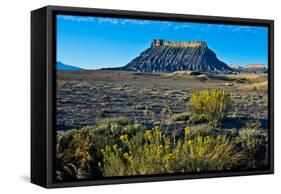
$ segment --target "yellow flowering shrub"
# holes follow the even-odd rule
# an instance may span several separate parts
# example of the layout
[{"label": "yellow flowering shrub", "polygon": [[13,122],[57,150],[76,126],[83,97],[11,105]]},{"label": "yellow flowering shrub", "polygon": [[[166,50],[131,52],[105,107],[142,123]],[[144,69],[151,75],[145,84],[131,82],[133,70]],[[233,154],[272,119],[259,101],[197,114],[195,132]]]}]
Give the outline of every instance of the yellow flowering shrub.
[{"label": "yellow flowering shrub", "polygon": [[205,90],[198,92],[196,92],[192,93],[190,100],[192,109],[194,110],[196,114],[201,115],[208,121],[212,124],[216,126],[222,125],[221,124],[227,113],[230,107],[231,103],[231,99],[229,93],[223,90],[218,89],[216,90]]},{"label": "yellow flowering shrub", "polygon": [[168,135],[163,135],[159,127],[156,127],[151,130],[146,130],[143,135],[144,141],[137,144],[136,137],[129,138],[127,141],[121,141],[120,149],[117,149],[115,144],[111,150],[110,146],[106,147],[107,152],[103,150],[104,163],[103,174],[106,176],[122,176],[135,175],[152,174],[165,173],[190,172],[208,170],[223,170],[230,169],[237,164],[242,157],[241,153],[236,150],[234,144],[230,143],[228,139],[224,136],[213,137],[209,136],[203,137],[198,134],[191,139],[189,135],[189,127],[184,128],[185,138],[183,139],[176,139]]},{"label": "yellow flowering shrub", "polygon": [[[58,134],[57,143],[57,181],[73,180],[98,177],[115,176],[123,176],[153,174],[166,173],[195,172],[223,170],[227,170],[237,168],[243,166],[254,168],[266,165],[266,156],[260,159],[262,147],[264,143],[259,144],[260,146],[252,146],[253,137],[261,139],[263,131],[255,129],[246,131],[243,128],[237,137],[227,137],[224,135],[216,135],[209,133],[194,133],[195,126],[188,126],[183,129],[179,136],[174,135],[177,130],[165,133],[158,127],[133,135],[124,134],[117,136],[114,142],[99,149],[94,143],[94,137],[90,138],[88,131],[75,130],[66,132],[62,134]],[[241,145],[242,150],[236,150],[239,148],[238,144]],[[255,159],[254,163],[248,161]],[[259,148],[258,150],[252,148]]]}]

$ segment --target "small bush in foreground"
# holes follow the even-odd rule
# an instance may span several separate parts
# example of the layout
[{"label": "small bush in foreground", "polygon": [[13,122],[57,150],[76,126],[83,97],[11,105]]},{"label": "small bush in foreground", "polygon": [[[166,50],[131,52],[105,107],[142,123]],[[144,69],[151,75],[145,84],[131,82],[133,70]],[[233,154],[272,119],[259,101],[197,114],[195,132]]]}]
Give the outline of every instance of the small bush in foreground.
[{"label": "small bush in foreground", "polygon": [[95,130],[105,132],[103,131],[108,130],[112,132],[120,132],[118,131],[122,130],[123,126],[128,125],[132,125],[133,123],[133,121],[125,117],[111,117],[113,118],[108,118],[102,119],[97,122],[95,126]]},{"label": "small bush in foreground", "polygon": [[188,121],[190,117],[191,116],[189,112],[182,112],[184,113],[180,113],[172,115],[171,119],[173,120],[171,121]]},{"label": "small bush in foreground", "polygon": [[268,154],[267,156],[268,149],[268,145],[267,132],[264,132],[260,127],[260,123],[254,122],[252,122],[247,124],[247,126],[239,131],[239,135],[237,138],[237,143],[240,143],[245,154],[247,158],[247,161],[245,161],[245,165],[249,168],[258,168],[263,167],[268,165]]},{"label": "small bush in foreground", "polygon": [[207,121],[204,115],[196,114],[192,114],[194,115],[191,115],[188,121],[193,124],[203,123]]},{"label": "small bush in foreground", "polygon": [[73,130],[66,132],[62,135],[57,135],[56,158],[56,173],[58,181],[62,181],[78,179],[82,179],[96,177],[102,176],[98,166],[98,162],[96,158],[96,151],[93,146],[93,144],[87,134],[85,134],[76,130]]},{"label": "small bush in foreground", "polygon": [[96,125],[89,126],[82,128],[79,130],[74,129],[69,131],[57,134],[56,155],[56,173],[58,181],[64,181],[97,177],[102,176],[101,172],[102,158],[102,153],[99,151],[107,145],[111,145],[115,143],[120,141],[119,136],[125,133],[128,134],[133,135],[137,133],[142,130],[142,126],[134,123],[130,120],[124,117],[112,117],[114,118],[103,119],[97,122]]},{"label": "small bush in foreground", "polygon": [[229,110],[231,103],[230,95],[228,93],[223,90],[204,90],[202,91],[193,93],[191,96],[191,106],[195,113],[199,115],[203,115],[205,119],[209,121],[212,125],[216,126],[220,126],[222,122],[226,116],[228,110]]}]

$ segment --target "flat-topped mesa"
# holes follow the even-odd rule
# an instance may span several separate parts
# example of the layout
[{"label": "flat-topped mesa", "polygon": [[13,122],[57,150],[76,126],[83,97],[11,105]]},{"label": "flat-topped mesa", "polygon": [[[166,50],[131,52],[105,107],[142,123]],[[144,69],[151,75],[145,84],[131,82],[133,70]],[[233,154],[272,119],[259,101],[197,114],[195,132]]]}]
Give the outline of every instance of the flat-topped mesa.
[{"label": "flat-topped mesa", "polygon": [[247,66],[246,64],[244,68],[265,68],[267,67],[263,64],[247,64]]},{"label": "flat-topped mesa", "polygon": [[168,41],[160,39],[155,39],[151,41],[151,46],[143,51],[139,55],[126,65],[119,68],[120,70],[142,72],[163,73],[179,71],[187,71],[187,70],[199,72],[216,73],[231,73],[235,71],[227,66],[224,62],[220,61],[212,50],[207,47],[207,43],[200,41],[186,41],[178,42]]},{"label": "flat-topped mesa", "polygon": [[199,47],[207,47],[207,43],[206,43],[202,41],[179,41],[177,42],[164,40],[162,39],[154,39],[151,44],[151,47],[154,48],[162,46],[171,47],[178,47],[183,48],[192,47],[190,48]]}]

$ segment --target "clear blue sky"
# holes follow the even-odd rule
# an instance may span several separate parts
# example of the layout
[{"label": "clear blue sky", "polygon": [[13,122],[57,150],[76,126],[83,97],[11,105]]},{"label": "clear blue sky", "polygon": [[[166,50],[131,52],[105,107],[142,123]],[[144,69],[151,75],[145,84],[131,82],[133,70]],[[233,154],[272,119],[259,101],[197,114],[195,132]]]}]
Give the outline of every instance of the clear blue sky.
[{"label": "clear blue sky", "polygon": [[263,64],[267,65],[268,53],[268,41],[267,37],[268,30],[266,27],[250,26],[244,26],[200,23],[180,22],[154,21],[148,20],[123,19],[99,17],[57,15],[57,60],[69,65],[78,66],[87,69],[96,69],[108,67],[117,67],[124,66],[141,53],[144,50],[149,47],[153,39],[164,39],[172,41],[192,41],[201,40],[207,42],[209,48],[216,53],[218,58],[228,64],[236,64],[242,66],[246,64]]}]

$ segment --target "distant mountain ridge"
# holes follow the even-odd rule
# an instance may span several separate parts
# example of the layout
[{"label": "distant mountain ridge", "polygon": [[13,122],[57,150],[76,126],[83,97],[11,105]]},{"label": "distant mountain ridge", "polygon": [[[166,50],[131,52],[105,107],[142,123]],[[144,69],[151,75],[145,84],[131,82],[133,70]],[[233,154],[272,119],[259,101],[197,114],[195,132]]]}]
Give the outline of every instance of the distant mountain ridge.
[{"label": "distant mountain ridge", "polygon": [[213,73],[230,73],[235,71],[227,66],[224,62],[220,61],[212,50],[208,48],[207,43],[202,41],[188,41],[176,42],[159,39],[152,40],[151,46],[144,51],[138,56],[126,65],[122,67],[118,68],[113,68],[116,69],[129,71],[146,72],[171,72],[187,70],[202,72]]},{"label": "distant mountain ridge", "polygon": [[268,70],[267,69],[265,65],[263,64],[249,64],[242,67],[237,65],[230,65],[228,66],[235,70],[241,73],[267,73]]},{"label": "distant mountain ridge", "polygon": [[56,69],[59,70],[82,70],[82,68],[75,66],[67,65],[59,61],[56,63]]}]

